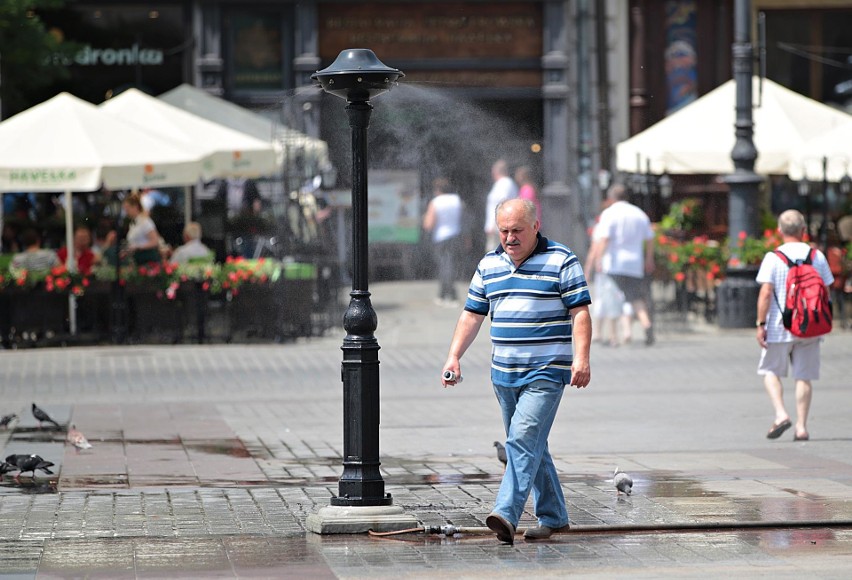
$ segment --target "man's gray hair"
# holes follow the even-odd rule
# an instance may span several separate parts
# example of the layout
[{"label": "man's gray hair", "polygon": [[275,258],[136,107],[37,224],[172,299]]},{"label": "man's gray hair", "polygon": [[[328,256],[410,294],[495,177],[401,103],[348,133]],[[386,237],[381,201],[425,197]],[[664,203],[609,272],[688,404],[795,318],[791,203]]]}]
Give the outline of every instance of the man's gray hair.
[{"label": "man's gray hair", "polygon": [[536,224],[537,216],[537,209],[535,204],[530,200],[518,198],[511,198],[513,199],[508,199],[501,202],[496,206],[495,213],[495,220],[499,215],[502,208],[507,204],[517,205],[521,206],[525,219],[530,225]]},{"label": "man's gray hair", "polygon": [[797,237],[801,235],[806,228],[805,219],[801,212],[791,209],[783,212],[779,215],[778,222],[778,227],[782,235]]},{"label": "man's gray hair", "polygon": [[187,238],[194,240],[197,240],[201,238],[202,233],[200,223],[192,221],[186,224],[183,231]]},{"label": "man's gray hair", "polygon": [[502,176],[509,176],[509,166],[506,160],[501,158],[494,162],[492,166],[492,170],[498,174]]},{"label": "man's gray hair", "polygon": [[622,201],[626,201],[628,198],[628,192],[625,186],[621,183],[617,182],[610,187],[607,192],[607,198],[613,202]]}]

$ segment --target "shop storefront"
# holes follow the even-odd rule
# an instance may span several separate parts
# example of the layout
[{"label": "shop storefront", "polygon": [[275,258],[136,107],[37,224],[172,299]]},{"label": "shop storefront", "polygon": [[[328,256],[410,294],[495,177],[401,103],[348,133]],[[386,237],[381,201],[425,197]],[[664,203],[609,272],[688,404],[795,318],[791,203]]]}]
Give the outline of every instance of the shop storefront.
[{"label": "shop storefront", "polygon": [[131,2],[75,2],[58,11],[45,12],[43,18],[53,34],[79,45],[79,49],[68,64],[69,78],[49,88],[47,97],[64,90],[96,104],[129,87],[136,87],[152,94],[159,94],[185,81],[190,68],[193,40],[184,3],[174,2],[137,3]]}]

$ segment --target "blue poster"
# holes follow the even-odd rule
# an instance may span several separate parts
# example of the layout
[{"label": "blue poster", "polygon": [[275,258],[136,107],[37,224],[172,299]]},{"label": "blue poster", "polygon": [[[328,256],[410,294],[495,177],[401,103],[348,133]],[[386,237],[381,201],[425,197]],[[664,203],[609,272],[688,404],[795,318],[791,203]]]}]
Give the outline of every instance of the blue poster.
[{"label": "blue poster", "polygon": [[666,29],[665,65],[667,93],[667,114],[671,114],[697,98],[696,0],[668,0],[665,5]]}]

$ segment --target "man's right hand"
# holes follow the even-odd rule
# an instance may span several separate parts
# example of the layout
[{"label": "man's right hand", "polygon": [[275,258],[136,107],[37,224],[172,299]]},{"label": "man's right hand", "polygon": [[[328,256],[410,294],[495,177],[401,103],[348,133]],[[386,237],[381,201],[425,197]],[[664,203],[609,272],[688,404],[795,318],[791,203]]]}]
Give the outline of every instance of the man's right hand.
[{"label": "man's right hand", "polygon": [[766,348],[767,344],[766,340],[767,334],[767,329],[765,325],[758,327],[756,332],[757,336],[756,337],[759,344],[762,348]]},{"label": "man's right hand", "polygon": [[[446,362],[441,373],[441,382],[444,388],[456,385],[460,380],[461,374],[460,365],[458,359],[451,356]],[[452,372],[454,378],[448,381],[445,377],[448,371]]]}]

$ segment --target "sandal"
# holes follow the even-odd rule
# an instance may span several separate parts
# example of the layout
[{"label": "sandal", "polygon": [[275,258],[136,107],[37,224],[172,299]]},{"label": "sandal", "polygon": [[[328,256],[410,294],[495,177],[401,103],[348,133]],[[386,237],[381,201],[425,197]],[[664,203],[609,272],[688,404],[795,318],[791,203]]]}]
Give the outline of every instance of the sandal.
[{"label": "sandal", "polygon": [[767,438],[772,439],[776,439],[781,436],[784,432],[792,426],[790,419],[789,418],[777,424],[773,424],[766,436]]}]

